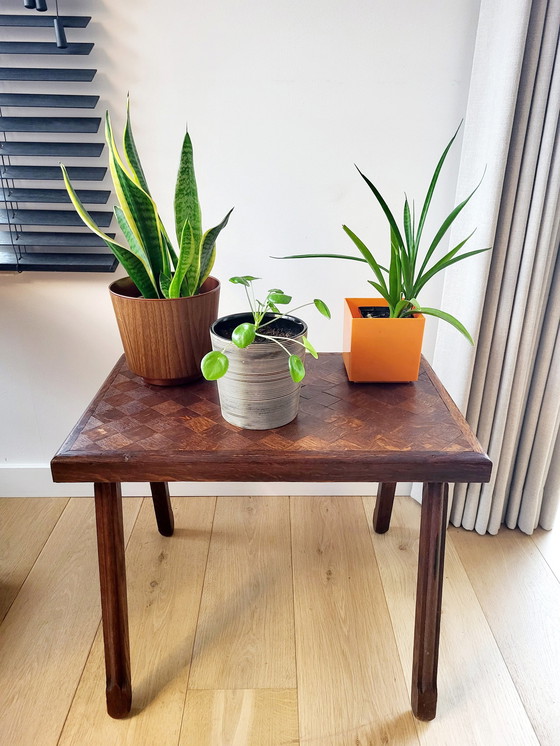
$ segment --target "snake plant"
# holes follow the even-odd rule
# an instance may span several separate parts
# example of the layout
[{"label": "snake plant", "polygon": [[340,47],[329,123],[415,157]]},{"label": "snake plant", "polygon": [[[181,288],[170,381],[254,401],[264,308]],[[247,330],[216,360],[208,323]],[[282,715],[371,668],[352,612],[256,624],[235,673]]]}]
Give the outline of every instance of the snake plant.
[{"label": "snake plant", "polygon": [[332,258],[345,259],[367,263],[375,275],[375,280],[367,280],[387,302],[390,318],[408,317],[417,312],[437,317],[451,324],[473,344],[471,336],[461,322],[450,314],[438,309],[423,307],[417,299],[427,282],[439,272],[453,264],[490,249],[486,248],[460,253],[462,248],[472,236],[474,231],[439,259],[435,261],[434,254],[442,239],[454,221],[477,190],[480,182],[470,194],[452,210],[435,234],[422,258],[420,252],[420,243],[435,188],[446,157],[458,133],[459,127],[442,153],[434,172],[417,223],[413,203],[412,210],[405,194],[403,214],[403,230],[401,231],[391,210],[376,186],[356,167],[358,171],[374,195],[390,226],[390,268],[382,266],[365,244],[346,224],[343,229],[356,246],[361,256],[333,254],[310,254],[294,255],[282,258]]},{"label": "snake plant", "polygon": [[127,101],[127,114],[123,137],[124,161],[118,152],[108,111],[105,120],[105,136],[108,147],[110,172],[119,205],[114,206],[114,215],[127,243],[119,243],[100,230],[84,207],[72,186],[65,167],[61,165],[65,185],[73,205],[84,223],[104,241],[125,269],[144,298],[175,298],[197,294],[210,273],[215,259],[217,237],[228,221],[231,209],[220,224],[203,232],[194,166],[192,141],[187,130],[183,141],[174,199],[175,222],[178,250],[175,249],[163,225],[156,205],[150,193],[134,141],[130,118],[130,108]]}]

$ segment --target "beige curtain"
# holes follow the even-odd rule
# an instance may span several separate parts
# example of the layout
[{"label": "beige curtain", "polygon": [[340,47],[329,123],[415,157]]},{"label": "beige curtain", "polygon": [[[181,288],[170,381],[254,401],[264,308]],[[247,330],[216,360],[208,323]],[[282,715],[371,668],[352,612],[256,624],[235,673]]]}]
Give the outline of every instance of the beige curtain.
[{"label": "beige curtain", "polygon": [[[560,237],[560,149],[559,134],[560,90],[560,56],[558,49],[560,26],[560,0],[536,0],[516,3],[488,2],[482,1],[479,34],[488,43],[493,33],[501,34],[511,13],[520,12],[514,21],[516,37],[525,29],[524,37],[518,48],[509,49],[509,59],[493,60],[494,64],[511,65],[517,79],[510,129],[504,119],[503,136],[508,146],[502,185],[488,205],[496,216],[488,278],[480,322],[480,331],[468,397],[467,418],[495,464],[491,482],[486,485],[460,485],[454,491],[451,522],[482,533],[496,533],[504,521],[510,529],[517,526],[529,534],[539,525],[550,529],[560,500],[560,448],[558,435],[560,423],[560,276],[558,248]],[[473,87],[493,86],[496,80],[481,45],[474,54]],[[470,101],[467,119],[472,136],[472,118],[481,101]]]}]

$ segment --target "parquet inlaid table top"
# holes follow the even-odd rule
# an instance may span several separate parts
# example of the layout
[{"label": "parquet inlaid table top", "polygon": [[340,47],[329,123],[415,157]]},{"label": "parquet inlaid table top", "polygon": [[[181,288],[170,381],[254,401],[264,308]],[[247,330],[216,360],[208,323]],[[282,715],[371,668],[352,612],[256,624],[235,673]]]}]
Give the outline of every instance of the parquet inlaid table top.
[{"label": "parquet inlaid table top", "polygon": [[423,360],[418,382],[393,384],[357,384],[348,382],[340,354],[330,353],[308,362],[298,417],[288,425],[269,431],[242,430],[223,421],[220,412],[216,383],[202,382],[180,387],[158,387],[145,384],[128,370],[123,356],[52,461],[51,466],[54,482],[94,482],[100,585],[105,656],[107,710],[112,717],[126,717],[131,710],[132,696],[121,482],[150,482],[157,525],[161,535],[171,537],[175,527],[167,482],[176,481],[380,482],[372,525],[376,533],[384,533],[389,527],[397,481],[423,481],[411,696],[412,709],[417,718],[428,720],[435,718],[437,701],[437,673],[447,518],[448,482],[488,482],[493,467],[464,419],[428,364]]},{"label": "parquet inlaid table top", "polygon": [[299,414],[291,424],[269,431],[242,430],[221,419],[216,384],[203,381],[188,386],[160,387],[147,385],[129,371],[123,357],[52,462],[54,481],[374,481],[447,481],[488,481],[491,465],[458,410],[442,388],[431,368],[423,361],[419,382],[404,384],[357,384],[348,382],[340,355],[324,354],[307,364],[308,373],[302,388]]}]

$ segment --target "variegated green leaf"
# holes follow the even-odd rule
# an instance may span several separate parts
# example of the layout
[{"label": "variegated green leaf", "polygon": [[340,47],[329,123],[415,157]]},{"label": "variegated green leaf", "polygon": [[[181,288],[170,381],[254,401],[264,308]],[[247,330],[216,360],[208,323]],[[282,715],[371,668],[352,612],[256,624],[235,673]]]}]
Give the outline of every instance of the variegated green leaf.
[{"label": "variegated green leaf", "polygon": [[166,298],[170,298],[170,287],[172,279],[170,276],[161,273],[159,277],[159,284],[161,291],[162,295]]},{"label": "variegated green leaf", "polygon": [[201,242],[200,271],[198,286],[199,288],[209,276],[214,264],[216,253],[216,241],[221,231],[227,224],[233,208],[227,214],[220,224],[209,230],[203,235]]},{"label": "variegated green leaf", "polygon": [[148,194],[150,194],[147,183],[136,147],[133,135],[130,117],[130,101],[127,95],[126,123],[123,134],[123,146],[125,157],[129,166],[130,172],[137,184]]},{"label": "variegated green leaf", "polygon": [[[182,231],[179,256],[174,276],[170,288],[170,297],[174,298],[181,297],[183,282],[188,274],[189,269],[195,258],[195,252],[196,248],[192,228],[187,220]],[[186,295],[195,295],[190,284],[187,280]]]},{"label": "variegated green leaf", "polygon": [[190,223],[196,243],[199,244],[202,234],[202,220],[194,167],[193,148],[190,136],[187,130],[183,142],[174,200],[177,240],[181,240],[182,231],[187,219]]},{"label": "variegated green leaf", "polygon": [[119,206],[114,206],[114,213],[120,228],[128,244],[130,252],[141,262],[153,285],[157,293],[157,283],[150,265],[149,259],[144,249],[137,239],[126,219],[125,214]]}]

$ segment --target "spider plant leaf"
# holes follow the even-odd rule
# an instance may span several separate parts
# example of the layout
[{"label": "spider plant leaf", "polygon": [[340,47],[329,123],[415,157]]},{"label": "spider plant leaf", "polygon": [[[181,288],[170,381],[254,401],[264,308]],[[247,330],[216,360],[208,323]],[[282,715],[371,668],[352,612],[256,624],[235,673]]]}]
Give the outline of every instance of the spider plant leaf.
[{"label": "spider plant leaf", "polygon": [[[185,223],[181,236],[180,248],[178,260],[174,275],[169,290],[171,299],[180,297],[183,289],[183,283],[194,260],[196,248],[192,228],[187,220]],[[186,295],[194,295],[195,292],[187,279],[187,285],[184,291]]]},{"label": "spider plant leaf", "polygon": [[389,305],[390,310],[392,310],[391,299],[386,288],[382,286],[378,283],[368,279],[368,283],[372,285],[387,302]]},{"label": "spider plant leaf", "polygon": [[315,348],[314,347],[307,338],[306,336],[302,336],[301,341],[303,344],[306,350],[309,351],[312,356],[316,359],[318,359],[318,354]]},{"label": "spider plant leaf", "polygon": [[227,214],[220,224],[209,230],[203,235],[200,243],[201,247],[200,266],[200,272],[198,286],[200,287],[209,276],[214,264],[216,255],[216,241],[221,231],[227,224],[233,208]]},{"label": "spider plant leaf", "polygon": [[289,369],[291,377],[294,382],[299,383],[305,376],[305,369],[304,364],[300,357],[296,355],[290,355],[289,360]]},{"label": "spider plant leaf", "polygon": [[450,149],[457,136],[462,123],[462,121],[458,127],[439,160],[431,180],[424,202],[420,216],[417,233],[416,232],[415,243],[418,248],[424,225],[429,209],[435,188],[443,165]]},{"label": "spider plant leaf", "polygon": [[211,351],[202,358],[201,365],[201,372],[206,380],[217,380],[225,375],[229,366],[229,361],[226,355],[219,351]]},{"label": "spider plant leaf", "polygon": [[436,274],[440,271],[450,266],[455,263],[464,259],[490,250],[491,246],[486,248],[470,251],[447,260],[444,262],[445,257],[437,263],[420,278],[415,282],[415,290],[417,294],[427,282]]},{"label": "spider plant leaf", "polygon": [[403,214],[403,222],[407,251],[410,257],[412,256],[414,251],[414,239],[412,229],[412,222],[411,218],[410,207],[407,198],[405,194],[405,200]]},{"label": "spider plant leaf", "polygon": [[427,251],[418,275],[422,275],[434,252],[443,237],[459,214],[467,204],[480,186],[482,179],[481,180],[470,194],[460,203],[454,208],[441,225],[430,245]]},{"label": "spider plant leaf", "polygon": [[343,229],[352,240],[376,276],[379,284],[385,288],[385,296],[389,292],[386,286],[385,280],[382,273],[381,268],[369,250],[357,235],[347,226],[343,224]]},{"label": "spider plant leaf", "polygon": [[394,317],[397,318],[406,315],[402,312],[407,311],[408,314],[407,306],[411,306],[412,302],[406,299],[401,299],[396,305],[394,309]]},{"label": "spider plant leaf", "polygon": [[426,315],[430,315],[441,319],[447,322],[457,329],[473,346],[474,344],[473,339],[467,330],[461,322],[449,313],[437,309],[420,307],[414,309],[415,311]]},{"label": "spider plant leaf", "polygon": [[298,255],[292,255],[280,257],[270,257],[277,259],[296,259],[319,258],[332,258],[348,260],[367,263],[363,257],[358,257],[350,255],[330,254],[302,254]]},{"label": "spider plant leaf", "polygon": [[202,236],[202,219],[195,174],[192,142],[188,130],[184,137],[180,159],[180,163],[176,182],[174,203],[177,238],[180,241],[184,224],[187,218],[191,226],[196,243],[199,244]]},{"label": "spider plant leaf", "polygon": [[390,304],[393,308],[402,297],[402,284],[401,263],[397,243],[393,231],[391,231],[391,258],[389,272],[389,288]]},{"label": "spider plant leaf", "polygon": [[128,164],[130,172],[137,184],[148,194],[150,193],[137,150],[133,135],[130,117],[130,100],[128,95],[127,97],[126,120],[123,136],[123,148],[126,160]]},{"label": "spider plant leaf", "polygon": [[374,185],[360,170],[356,165],[356,167],[359,173],[366,182],[376,198],[384,213],[391,227],[398,239],[400,246],[404,248],[405,245],[396,221],[389,207],[382,196],[379,191]]}]

